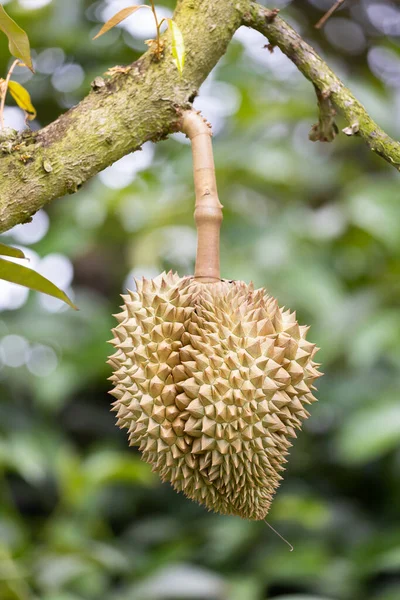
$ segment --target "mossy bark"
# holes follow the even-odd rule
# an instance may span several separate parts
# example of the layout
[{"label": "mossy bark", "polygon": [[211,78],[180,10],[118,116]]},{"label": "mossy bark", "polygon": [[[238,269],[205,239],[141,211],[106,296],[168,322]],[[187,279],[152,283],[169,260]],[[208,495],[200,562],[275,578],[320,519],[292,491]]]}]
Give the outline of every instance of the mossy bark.
[{"label": "mossy bark", "polygon": [[124,71],[117,72],[109,79],[96,78],[88,96],[54,122],[37,133],[23,135],[9,144],[3,142],[0,157],[0,231],[4,231],[19,223],[27,222],[36,211],[55,198],[77,191],[84,182],[103,169],[130,152],[137,150],[148,140],[158,141],[177,129],[182,110],[189,107],[201,84],[226,50],[234,32],[240,25],[247,1],[215,0],[179,0],[174,17],[183,34],[186,48],[186,62],[182,77],[173,63],[169,42],[169,33],[165,35],[166,45],[163,57],[158,61],[150,50]]}]

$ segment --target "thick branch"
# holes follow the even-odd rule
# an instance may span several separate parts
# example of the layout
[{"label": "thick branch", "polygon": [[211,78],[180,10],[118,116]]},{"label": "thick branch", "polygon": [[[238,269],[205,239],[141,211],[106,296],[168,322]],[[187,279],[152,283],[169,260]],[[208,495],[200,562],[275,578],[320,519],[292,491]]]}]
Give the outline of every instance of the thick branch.
[{"label": "thick branch", "polygon": [[342,113],[349,122],[349,127],[343,131],[348,135],[358,134],[365,140],[370,149],[378,154],[400,171],[400,144],[388,136],[371,118],[364,107],[318,55],[313,48],[302,39],[287,23],[276,15],[276,11],[267,9],[252,1],[250,8],[244,16],[244,24],[259,31],[267,37],[271,45],[279,47],[284,54],[288,56],[306,78],[310,80],[326,99],[330,99]]},{"label": "thick branch", "polygon": [[82,102],[36,134],[29,133],[16,141],[4,141],[0,145],[0,231],[4,231],[19,223],[25,222],[39,209],[53,199],[75,191],[92,176],[128,153],[138,149],[147,140],[158,141],[177,129],[181,111],[187,107],[203,81],[224,53],[236,29],[240,26],[243,12],[248,5],[248,0],[217,0],[204,0],[198,3],[191,0],[179,0],[174,17],[183,34],[187,51],[184,73],[180,76],[173,62],[170,45],[166,44],[164,55],[158,63],[150,50],[127,69],[116,73],[107,81],[97,77],[91,92]]}]

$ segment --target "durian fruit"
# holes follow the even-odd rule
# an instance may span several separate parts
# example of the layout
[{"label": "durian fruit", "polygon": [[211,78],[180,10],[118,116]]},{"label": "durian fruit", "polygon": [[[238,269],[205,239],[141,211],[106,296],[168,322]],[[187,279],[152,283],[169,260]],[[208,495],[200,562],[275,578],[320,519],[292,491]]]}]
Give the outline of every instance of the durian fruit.
[{"label": "durian fruit", "polygon": [[181,127],[192,143],[196,200],[195,219],[198,231],[198,240],[195,276],[181,278],[176,274],[164,273],[153,280],[136,281],[136,290],[123,296],[124,303],[112,341],[117,351],[111,357],[114,404],[119,426],[127,429],[130,445],[139,447],[145,461],[177,490],[217,512],[236,515],[250,519],[264,519],[280,481],[290,442],[308,414],[306,407],[314,401],[313,382],[319,375],[314,358],[316,347],[306,340],[307,327],[298,325],[294,313],[280,308],[277,302],[262,289],[255,290],[244,282],[221,280],[219,273],[219,234],[222,217],[222,207],[218,200],[209,126],[196,111],[185,111]]},{"label": "durian fruit", "polygon": [[113,375],[115,403],[119,427],[127,429],[130,445],[138,445],[143,457],[165,481],[170,481],[176,490],[220,513],[238,515],[250,519],[264,519],[267,513],[274,493],[279,484],[290,441],[309,414],[305,408],[315,400],[311,390],[318,373],[313,359],[317,348],[305,339],[308,328],[299,326],[294,314],[279,308],[278,303],[262,289],[256,290],[242,282],[199,283],[194,278],[168,273],[153,280],[136,282],[138,291],[125,294],[123,310],[117,317],[119,324],[114,330],[116,353],[109,359],[114,371]]}]

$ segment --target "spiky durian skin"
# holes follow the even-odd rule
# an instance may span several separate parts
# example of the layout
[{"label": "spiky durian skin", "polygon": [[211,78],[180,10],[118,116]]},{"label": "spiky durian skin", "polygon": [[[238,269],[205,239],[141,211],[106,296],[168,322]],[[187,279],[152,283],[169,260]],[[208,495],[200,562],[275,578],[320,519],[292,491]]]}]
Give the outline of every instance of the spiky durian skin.
[{"label": "spiky durian skin", "polygon": [[250,519],[264,519],[280,481],[291,439],[309,414],[305,407],[316,400],[311,391],[313,382],[319,375],[313,359],[317,347],[306,341],[307,327],[298,326],[294,313],[279,308],[278,303],[262,289],[256,290],[243,282],[200,283],[192,278],[169,273],[160,275],[155,280],[137,282],[137,291],[124,296],[123,310],[117,317],[119,324],[113,331],[116,353],[108,359],[114,370],[111,379],[115,386],[111,393],[117,398],[113,406],[117,414],[119,427],[128,429],[130,445],[139,447],[145,461],[177,490],[217,512],[236,515]]}]

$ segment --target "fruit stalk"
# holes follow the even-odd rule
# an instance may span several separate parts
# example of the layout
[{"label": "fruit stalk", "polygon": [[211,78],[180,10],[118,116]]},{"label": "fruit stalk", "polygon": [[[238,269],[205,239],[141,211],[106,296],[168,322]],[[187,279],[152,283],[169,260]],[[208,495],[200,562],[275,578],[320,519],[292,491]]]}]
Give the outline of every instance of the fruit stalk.
[{"label": "fruit stalk", "polygon": [[196,110],[189,110],[184,112],[181,123],[181,131],[187,135],[191,142],[193,161],[193,169],[196,199],[194,216],[198,234],[195,273],[195,279],[203,283],[214,283],[220,281],[220,229],[223,217],[222,212],[222,206],[219,201],[215,174],[215,170],[211,138],[212,134],[210,126]]}]

